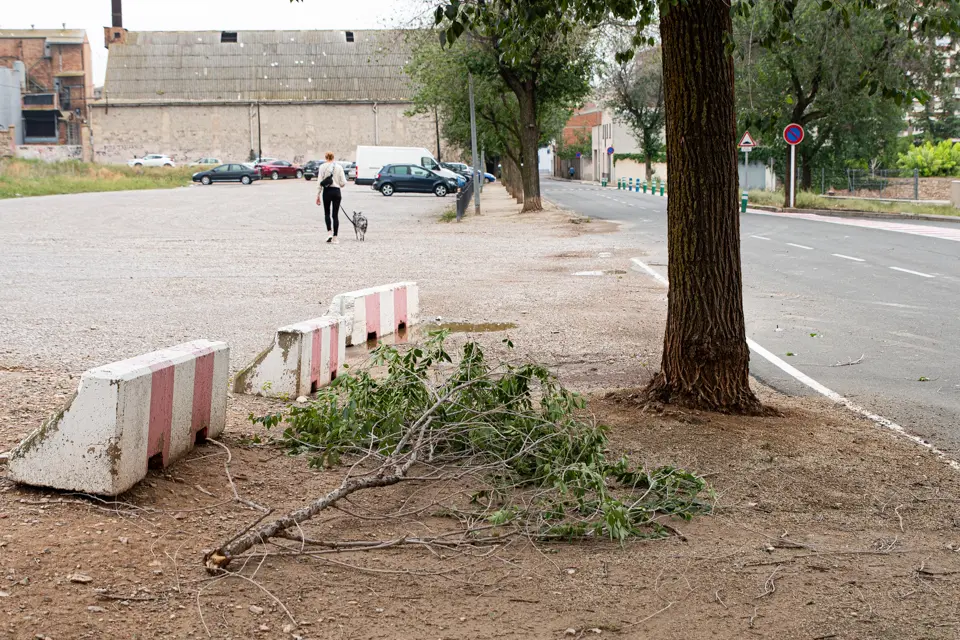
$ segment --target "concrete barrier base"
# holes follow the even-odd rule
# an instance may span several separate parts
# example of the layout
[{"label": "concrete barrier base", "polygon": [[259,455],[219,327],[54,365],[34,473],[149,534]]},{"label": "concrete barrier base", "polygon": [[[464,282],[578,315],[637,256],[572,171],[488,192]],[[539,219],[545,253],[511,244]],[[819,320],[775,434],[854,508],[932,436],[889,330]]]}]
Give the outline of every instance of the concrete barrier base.
[{"label": "concrete barrier base", "polygon": [[252,394],[273,397],[295,397],[311,393],[335,379],[345,359],[345,343],[346,321],[343,317],[328,315],[278,329],[273,344],[265,350],[249,365],[236,375],[233,388],[235,393]]},{"label": "concrete barrier base", "polygon": [[225,427],[227,385],[229,373],[229,348],[226,343],[198,340],[87,371],[82,375],[77,391],[66,404],[10,453],[7,476],[19,483],[111,496],[125,492],[145,476],[149,466],[167,466],[190,451],[198,440],[219,435]]}]

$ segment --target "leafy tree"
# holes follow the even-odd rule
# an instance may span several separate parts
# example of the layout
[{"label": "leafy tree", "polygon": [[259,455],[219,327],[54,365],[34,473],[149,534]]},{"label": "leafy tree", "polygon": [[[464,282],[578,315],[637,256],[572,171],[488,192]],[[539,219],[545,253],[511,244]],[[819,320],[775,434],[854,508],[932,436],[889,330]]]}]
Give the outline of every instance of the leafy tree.
[{"label": "leafy tree", "polygon": [[[519,170],[524,163],[519,106],[516,98],[497,72],[493,51],[479,43],[462,41],[443,50],[434,37],[416,33],[410,35],[413,54],[405,69],[415,86],[413,113],[439,113],[445,140],[463,149],[471,149],[471,133],[468,83],[463,81],[469,74],[473,75],[478,144],[489,156],[502,156],[506,161],[505,179],[512,191],[521,194],[523,189],[518,179],[514,185],[510,167]],[[571,105],[564,102],[541,101],[537,111],[538,145],[545,144],[558,135],[571,112]]]},{"label": "leafy tree", "polygon": [[[670,292],[661,370],[647,388],[648,398],[695,407],[734,412],[757,412],[763,410],[749,386],[749,357],[743,316],[739,229],[732,14],[744,16],[763,0],[735,0],[729,3],[712,0],[451,0],[436,11],[450,43],[468,31],[498,29],[498,53],[508,65],[528,59],[534,43],[613,20],[630,22],[637,28],[632,45],[654,45],[645,32],[658,14],[663,56],[667,158],[669,166],[668,236]],[[820,8],[840,7],[836,15],[845,26],[856,20],[859,11],[876,7],[885,9],[884,33],[960,30],[960,3],[911,0],[820,0]],[[761,44],[793,36],[790,25],[797,0],[785,0],[775,5]],[[865,86],[875,85],[884,95],[912,98],[915,94],[899,78],[881,77],[869,69],[859,78]],[[618,60],[630,59],[632,51],[623,51]]]},{"label": "leafy tree", "polygon": [[651,179],[654,173],[652,163],[664,150],[662,135],[665,122],[665,111],[662,66],[662,55],[658,47],[644,51],[630,60],[620,61],[611,67],[603,80],[604,105],[611,109],[622,122],[629,126],[644,156],[647,180]]},{"label": "leafy tree", "polygon": [[[529,20],[531,7],[515,0],[480,0],[464,2],[456,0],[451,4],[436,10],[436,24],[449,23],[449,29],[444,32],[447,42],[451,44],[466,31],[459,16],[469,16],[469,40],[482,46],[492,53],[493,70],[515,96],[519,110],[519,131],[523,164],[521,168],[523,187],[523,212],[542,209],[539,183],[538,150],[542,135],[540,120],[542,105],[557,104],[574,106],[589,94],[591,73],[595,63],[589,40],[589,29],[571,24],[569,29],[551,30],[549,21]],[[548,5],[542,0],[535,0],[538,7]]]},{"label": "leafy tree", "polygon": [[[789,157],[780,133],[789,122],[801,124],[806,132],[803,143],[796,148],[802,167],[800,188],[811,189],[813,165],[843,167],[854,161],[864,162],[882,155],[884,148],[904,127],[905,103],[901,94],[880,92],[880,83],[917,90],[925,88],[918,83],[923,68],[933,64],[921,43],[908,30],[888,31],[883,27],[888,10],[878,7],[863,7],[847,27],[843,20],[844,5],[829,5],[825,10],[820,0],[799,0],[786,27],[790,30],[790,38],[770,39],[767,35],[781,0],[758,0],[753,10],[734,19],[734,31],[737,44],[737,85],[738,113],[742,128],[750,128],[763,136],[765,145],[773,145],[780,158]],[[866,73],[874,78],[869,84],[861,81]],[[784,174],[793,175],[788,166]]]}]

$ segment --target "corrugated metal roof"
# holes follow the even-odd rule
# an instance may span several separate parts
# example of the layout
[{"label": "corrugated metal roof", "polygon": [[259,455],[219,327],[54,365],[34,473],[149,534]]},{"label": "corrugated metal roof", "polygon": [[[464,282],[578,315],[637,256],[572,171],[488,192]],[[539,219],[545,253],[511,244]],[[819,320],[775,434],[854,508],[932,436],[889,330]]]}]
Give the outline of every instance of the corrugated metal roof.
[{"label": "corrugated metal roof", "polygon": [[86,31],[81,29],[67,29],[63,30],[47,29],[0,29],[0,39],[19,39],[40,38],[50,40],[52,44],[82,44],[86,37]]},{"label": "corrugated metal roof", "polygon": [[404,31],[369,30],[353,32],[355,42],[346,42],[346,31],[238,31],[236,43],[220,43],[221,31],[183,32],[128,32],[126,43],[110,45],[104,93],[110,102],[253,101],[401,101],[409,99],[411,92],[403,68],[410,56]]}]

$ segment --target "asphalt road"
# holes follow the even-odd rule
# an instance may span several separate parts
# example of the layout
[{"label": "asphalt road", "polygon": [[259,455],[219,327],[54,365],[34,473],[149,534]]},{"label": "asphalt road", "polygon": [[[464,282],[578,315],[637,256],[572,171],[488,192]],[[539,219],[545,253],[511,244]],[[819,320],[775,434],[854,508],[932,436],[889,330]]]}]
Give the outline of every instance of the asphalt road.
[{"label": "asphalt road", "polygon": [[[886,221],[754,213],[741,216],[741,242],[744,273],[744,298],[748,336],[816,381],[899,424],[949,452],[960,453],[960,223],[891,223]],[[564,182],[543,181],[544,196],[558,204],[585,215],[624,223],[621,232],[634,240],[640,258],[666,276],[666,198]],[[800,396],[815,393],[760,357],[752,355],[751,371],[758,379],[786,393]]]}]

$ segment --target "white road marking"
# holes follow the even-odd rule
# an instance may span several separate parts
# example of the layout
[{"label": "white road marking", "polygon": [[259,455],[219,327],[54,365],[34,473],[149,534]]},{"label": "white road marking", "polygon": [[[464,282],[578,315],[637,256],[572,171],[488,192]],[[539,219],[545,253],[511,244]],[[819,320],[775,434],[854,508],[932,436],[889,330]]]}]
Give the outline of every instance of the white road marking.
[{"label": "white road marking", "polygon": [[[918,436],[909,433],[900,425],[886,418],[861,407],[852,401],[811,378],[769,351],[752,339],[747,338],[747,344],[752,351],[806,386],[852,411],[930,451],[955,470],[960,471],[960,462],[949,458],[946,454]],[[668,286],[667,278],[637,258],[633,258],[632,263],[649,274],[662,285]]]},{"label": "white road marking", "polygon": [[960,242],[960,228],[950,228],[867,219],[843,218],[810,214],[771,212],[759,210],[750,210],[751,214],[763,215],[788,218],[795,218],[841,225],[875,229],[942,239]]},{"label": "white road marking", "polygon": [[575,276],[603,276],[605,272],[598,270],[596,271],[586,271],[576,272],[572,274]]},{"label": "white road marking", "polygon": [[665,286],[668,286],[668,282],[667,278],[645,263],[637,258],[633,258],[632,261],[634,265],[651,276],[660,283]]},{"label": "white road marking", "polygon": [[753,235],[749,236],[756,239],[759,239],[769,241],[770,239],[771,238],[761,236]]},{"label": "white road marking", "polygon": [[787,245],[792,246],[798,248],[809,250],[813,250],[813,247],[811,247],[804,245],[793,243],[786,243]]},{"label": "white road marking", "polygon": [[924,273],[912,270],[896,267],[890,267],[890,269],[919,276],[927,278],[935,278],[934,275]]},{"label": "white road marking", "polygon": [[834,253],[833,256],[854,261],[861,262],[865,262],[865,260],[860,258]]}]

